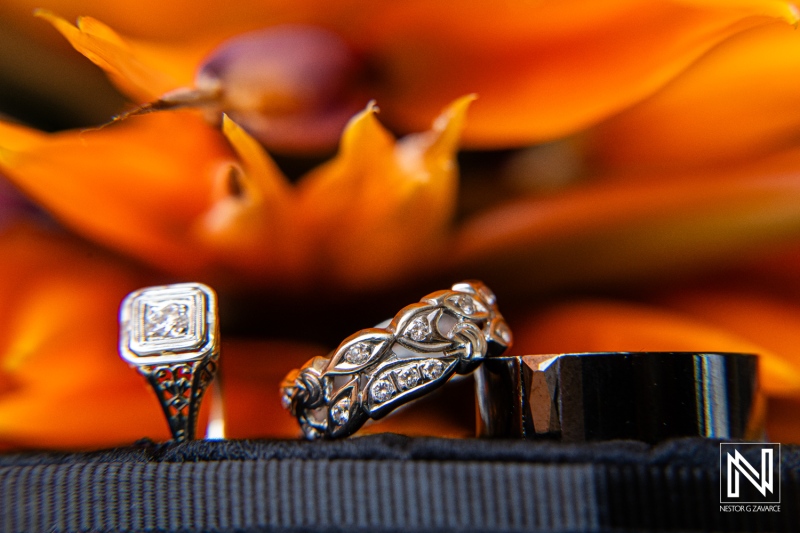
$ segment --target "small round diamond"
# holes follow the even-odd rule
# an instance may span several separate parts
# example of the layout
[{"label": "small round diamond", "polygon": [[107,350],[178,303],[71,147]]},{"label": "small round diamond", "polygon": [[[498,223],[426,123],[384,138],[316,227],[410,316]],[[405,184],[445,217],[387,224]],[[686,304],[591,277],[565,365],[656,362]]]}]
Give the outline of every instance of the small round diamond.
[{"label": "small round diamond", "polygon": [[406,330],[405,334],[415,341],[420,342],[427,340],[431,334],[431,327],[429,322],[426,317],[416,317],[411,323]]},{"label": "small round diamond", "polygon": [[395,392],[395,388],[391,381],[384,379],[380,379],[373,384],[371,388],[371,393],[372,397],[376,402],[381,403],[390,399]]},{"label": "small round diamond", "polygon": [[470,296],[460,296],[457,302],[458,305],[465,314],[469,315],[474,314],[476,310],[475,304],[473,300]]},{"label": "small round diamond", "polygon": [[344,356],[345,361],[351,364],[358,365],[362,364],[368,361],[371,356],[371,350],[369,345],[365,343],[357,343],[349,348],[345,353]]},{"label": "small round diamond", "polygon": [[429,360],[421,365],[422,375],[428,380],[433,380],[438,378],[443,374],[444,366],[442,362],[437,360]]},{"label": "small round diamond", "polygon": [[399,385],[404,389],[410,389],[417,385],[420,379],[420,374],[416,366],[409,366],[402,369],[396,374]]},{"label": "small round diamond", "polygon": [[350,410],[350,398],[343,398],[331,407],[330,414],[331,419],[336,425],[340,426],[344,424],[349,420]]}]

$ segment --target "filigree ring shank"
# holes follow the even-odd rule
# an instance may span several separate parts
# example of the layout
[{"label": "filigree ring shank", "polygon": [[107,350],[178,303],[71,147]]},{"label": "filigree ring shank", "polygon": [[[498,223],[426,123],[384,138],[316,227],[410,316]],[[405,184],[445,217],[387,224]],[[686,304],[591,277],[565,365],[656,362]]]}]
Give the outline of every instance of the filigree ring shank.
[{"label": "filigree ring shank", "polygon": [[219,356],[216,293],[209,287],[196,282],[144,288],[129,294],[123,302],[120,311],[120,355],[143,375],[154,389],[175,441],[194,440],[200,403],[204,393],[216,373]]},{"label": "filigree ring shank", "polygon": [[307,439],[346,437],[356,431],[369,419],[379,419],[398,407],[442,385],[455,374],[471,373],[485,357],[498,357],[511,345],[512,337],[510,330],[497,308],[495,296],[481,281],[470,281],[456,284],[449,290],[437,291],[402,309],[385,328],[378,327],[362,330],[347,338],[327,357],[316,357],[287,375],[282,385],[283,405],[296,416]]}]

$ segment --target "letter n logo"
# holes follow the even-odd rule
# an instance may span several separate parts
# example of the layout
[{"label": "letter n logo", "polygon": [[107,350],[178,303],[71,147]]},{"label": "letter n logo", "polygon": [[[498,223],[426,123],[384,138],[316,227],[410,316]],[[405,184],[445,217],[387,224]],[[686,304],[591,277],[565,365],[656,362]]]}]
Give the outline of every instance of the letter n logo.
[{"label": "letter n logo", "polygon": [[720,503],[780,503],[780,445],[769,443],[720,443]]}]

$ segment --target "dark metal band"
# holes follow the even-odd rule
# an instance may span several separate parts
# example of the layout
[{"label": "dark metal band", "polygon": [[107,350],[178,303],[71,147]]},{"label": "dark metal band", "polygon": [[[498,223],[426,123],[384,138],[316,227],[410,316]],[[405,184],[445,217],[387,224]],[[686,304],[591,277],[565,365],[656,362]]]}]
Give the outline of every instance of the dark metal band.
[{"label": "dark metal band", "polygon": [[763,399],[758,392],[757,356],[747,354],[722,353],[627,352],[623,353],[594,353],[524,356],[487,359],[476,375],[478,384],[479,432],[481,436],[572,441],[622,439],[633,439],[656,442],[675,437],[697,436],[715,438],[758,438],[763,436]]}]

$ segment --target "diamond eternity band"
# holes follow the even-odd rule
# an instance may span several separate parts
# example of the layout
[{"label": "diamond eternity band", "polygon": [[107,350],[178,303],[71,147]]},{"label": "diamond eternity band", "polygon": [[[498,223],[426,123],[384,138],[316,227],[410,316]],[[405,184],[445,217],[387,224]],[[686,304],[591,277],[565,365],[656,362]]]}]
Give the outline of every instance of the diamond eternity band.
[{"label": "diamond eternity band", "polygon": [[384,327],[364,329],[348,337],[327,357],[316,357],[287,375],[281,386],[283,404],[297,419],[305,436],[310,439],[344,437],[356,432],[368,419],[379,419],[398,407],[442,385],[455,374],[471,373],[485,357],[499,357],[512,343],[511,331],[496,306],[496,297],[488,287],[478,280],[454,284],[451,289],[434,292],[422,298],[420,302],[405,307]]}]

